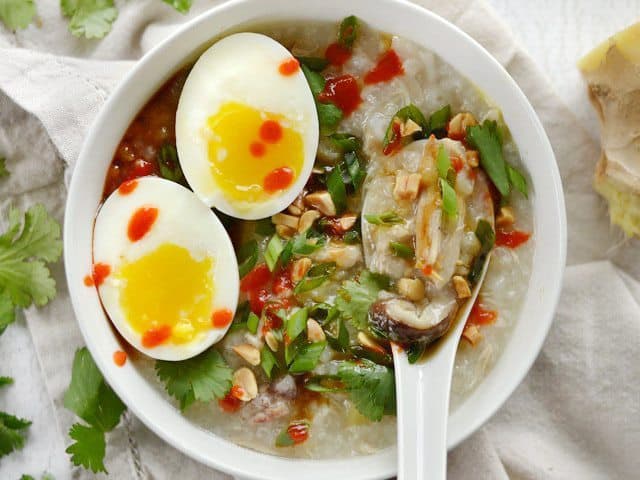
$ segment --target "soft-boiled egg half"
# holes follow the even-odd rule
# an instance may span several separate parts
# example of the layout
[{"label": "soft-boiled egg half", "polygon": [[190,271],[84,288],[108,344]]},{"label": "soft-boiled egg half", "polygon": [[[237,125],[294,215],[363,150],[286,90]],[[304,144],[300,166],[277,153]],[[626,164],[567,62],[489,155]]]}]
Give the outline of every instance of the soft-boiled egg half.
[{"label": "soft-boiled egg half", "polygon": [[311,173],[318,144],[319,128],[313,95],[298,62],[284,46],[267,36],[253,33],[237,33],[220,40],[202,54],[189,74],[180,97],[176,119],[176,138],[178,154],[183,172],[193,190],[206,204],[234,217],[245,219],[258,219],[272,215],[286,208],[302,190]]},{"label": "soft-boiled egg half", "polygon": [[192,192],[176,183],[155,177],[144,177],[124,183],[109,196],[99,211],[95,221],[93,245],[93,279],[104,307],[117,329],[129,343],[142,352],[154,358],[166,360],[182,360],[198,354],[223,337],[231,322],[237,305],[239,276],[233,246],[223,226],[211,210]]}]

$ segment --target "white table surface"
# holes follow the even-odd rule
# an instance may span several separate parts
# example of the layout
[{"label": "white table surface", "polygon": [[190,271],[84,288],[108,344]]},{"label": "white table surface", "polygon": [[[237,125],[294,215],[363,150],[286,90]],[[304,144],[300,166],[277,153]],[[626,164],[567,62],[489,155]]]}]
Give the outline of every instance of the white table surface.
[{"label": "white table surface", "polygon": [[[640,0],[487,0],[511,28],[525,49],[547,75],[556,91],[581,123],[586,124],[595,139],[598,135],[597,122],[588,102],[584,86],[575,65],[578,58],[616,31],[640,19]],[[18,320],[15,325],[10,326],[0,339],[0,375],[15,376],[16,382],[11,388],[0,390],[0,409],[33,420],[24,450],[0,459],[0,480],[18,480],[24,472],[36,476],[46,471],[54,474],[57,480],[72,478],[68,457],[64,452],[67,440],[65,432],[57,432],[53,419],[53,409],[46,393],[38,360],[25,321]]]}]

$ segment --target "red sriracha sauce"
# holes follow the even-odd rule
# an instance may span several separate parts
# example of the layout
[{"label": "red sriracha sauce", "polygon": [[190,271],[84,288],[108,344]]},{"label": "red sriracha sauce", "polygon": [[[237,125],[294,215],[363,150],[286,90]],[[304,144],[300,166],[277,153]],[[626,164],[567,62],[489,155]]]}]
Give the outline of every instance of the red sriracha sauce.
[{"label": "red sriracha sauce", "polygon": [[271,193],[285,189],[290,186],[294,178],[294,173],[292,169],[288,167],[280,167],[273,170],[266,175],[263,181],[263,187],[266,192]]},{"label": "red sriracha sauce", "polygon": [[223,398],[217,401],[219,405],[222,410],[228,413],[233,413],[239,410],[243,402],[237,398],[233,393],[233,386],[231,391]]},{"label": "red sriracha sauce", "polygon": [[342,110],[345,116],[347,116],[357,109],[362,101],[360,94],[358,83],[354,77],[350,75],[344,75],[327,79],[323,90],[318,97],[319,101],[325,103],[332,103]]},{"label": "red sriracha sauce", "polygon": [[113,353],[113,360],[116,365],[120,367],[121,367],[126,363],[127,357],[126,353],[124,351],[118,350]]},{"label": "red sriracha sauce", "polygon": [[147,234],[156,220],[158,215],[158,209],[154,207],[141,207],[135,211],[128,224],[128,236],[131,241],[134,242],[139,240]]},{"label": "red sriracha sauce", "polygon": [[249,149],[252,156],[257,157],[261,157],[265,155],[266,151],[266,147],[263,143],[255,141],[250,144]]},{"label": "red sriracha sauce", "polygon": [[213,312],[212,317],[212,324],[214,328],[223,328],[230,324],[233,319],[233,313],[228,309],[221,309]]},{"label": "red sriracha sauce", "polygon": [[153,164],[141,159],[139,159],[134,162],[133,166],[130,170],[128,175],[127,180],[130,180],[145,176],[151,175],[155,172],[155,168]]},{"label": "red sriracha sauce", "polygon": [[500,229],[498,229],[496,233],[496,242],[495,242],[497,246],[503,246],[514,249],[527,242],[531,235],[528,233],[517,230],[507,231]]},{"label": "red sriracha sauce", "polygon": [[342,66],[351,58],[352,54],[350,50],[335,42],[328,46],[325,52],[325,57],[330,64],[336,66]]},{"label": "red sriracha sauce", "polygon": [[257,266],[243,277],[240,283],[240,291],[247,293],[249,291],[258,289],[265,286],[269,281],[271,277],[271,272],[266,264],[262,263]]},{"label": "red sriracha sauce", "polygon": [[143,333],[142,338],[142,345],[146,348],[153,348],[163,343],[168,340],[171,335],[171,326],[167,325],[164,325],[159,327],[150,329]]},{"label": "red sriracha sauce", "polygon": [[483,325],[487,325],[492,324],[496,320],[497,316],[497,312],[490,310],[484,308],[480,301],[480,297],[478,297],[475,302],[473,306],[467,321],[468,324]]},{"label": "red sriracha sauce", "polygon": [[107,264],[101,263],[97,263],[93,265],[91,275],[85,276],[84,281],[85,286],[94,286],[98,287],[103,283],[105,278],[108,277],[111,272],[111,267]]},{"label": "red sriracha sauce", "polygon": [[294,422],[288,426],[287,431],[288,436],[292,439],[293,443],[297,445],[307,440],[309,436],[309,426],[307,422]]},{"label": "red sriracha sauce", "polygon": [[390,49],[381,57],[375,67],[365,75],[364,82],[366,84],[374,84],[388,81],[395,77],[403,74],[404,72],[401,60],[397,54],[393,49]]},{"label": "red sriracha sauce", "polygon": [[283,133],[281,125],[277,121],[273,120],[266,120],[261,124],[259,131],[260,138],[267,143],[276,143],[281,140]]},{"label": "red sriracha sauce", "polygon": [[134,191],[138,185],[138,181],[134,179],[135,180],[130,180],[123,183],[118,187],[118,192],[122,195],[127,195]]},{"label": "red sriracha sauce", "polygon": [[290,76],[296,73],[299,69],[299,61],[295,58],[291,58],[282,62],[279,66],[279,73],[284,76]]}]

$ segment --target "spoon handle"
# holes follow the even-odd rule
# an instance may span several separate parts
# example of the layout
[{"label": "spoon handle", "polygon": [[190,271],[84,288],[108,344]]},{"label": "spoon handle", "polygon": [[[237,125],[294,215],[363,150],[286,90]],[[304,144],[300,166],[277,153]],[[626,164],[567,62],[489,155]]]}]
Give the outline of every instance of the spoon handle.
[{"label": "spoon handle", "polygon": [[447,455],[446,441],[451,375],[456,345],[454,341],[448,343],[454,347],[451,355],[443,355],[444,351],[427,361],[431,362],[428,368],[422,368],[409,364],[407,356],[401,349],[394,345],[393,351],[394,355],[396,388],[403,393],[398,400],[397,409],[398,424],[403,426],[398,433],[398,480],[442,480],[446,479]]}]

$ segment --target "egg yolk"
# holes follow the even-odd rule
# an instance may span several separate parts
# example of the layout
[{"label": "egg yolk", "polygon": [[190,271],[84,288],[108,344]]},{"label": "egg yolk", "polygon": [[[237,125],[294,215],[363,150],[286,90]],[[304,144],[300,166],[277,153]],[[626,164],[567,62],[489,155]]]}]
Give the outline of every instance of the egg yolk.
[{"label": "egg yolk", "polygon": [[208,256],[199,261],[195,260],[186,248],[168,243],[160,246],[152,252],[122,266],[115,277],[121,282],[120,303],[127,322],[144,338],[151,332],[170,329],[170,335],[164,337],[149,348],[170,339],[173,343],[183,343],[191,341],[197,334],[211,328],[211,311],[214,288],[212,277],[213,258]]},{"label": "egg yolk", "polygon": [[[304,144],[300,134],[288,126],[285,117],[257,110],[247,105],[234,102],[230,102],[222,105],[218,111],[207,120],[208,154],[212,174],[217,185],[224,193],[227,198],[241,202],[254,203],[261,201],[291,185],[299,175],[304,161]],[[291,172],[286,182],[281,182],[276,190],[271,189],[270,177],[284,168]]]}]

